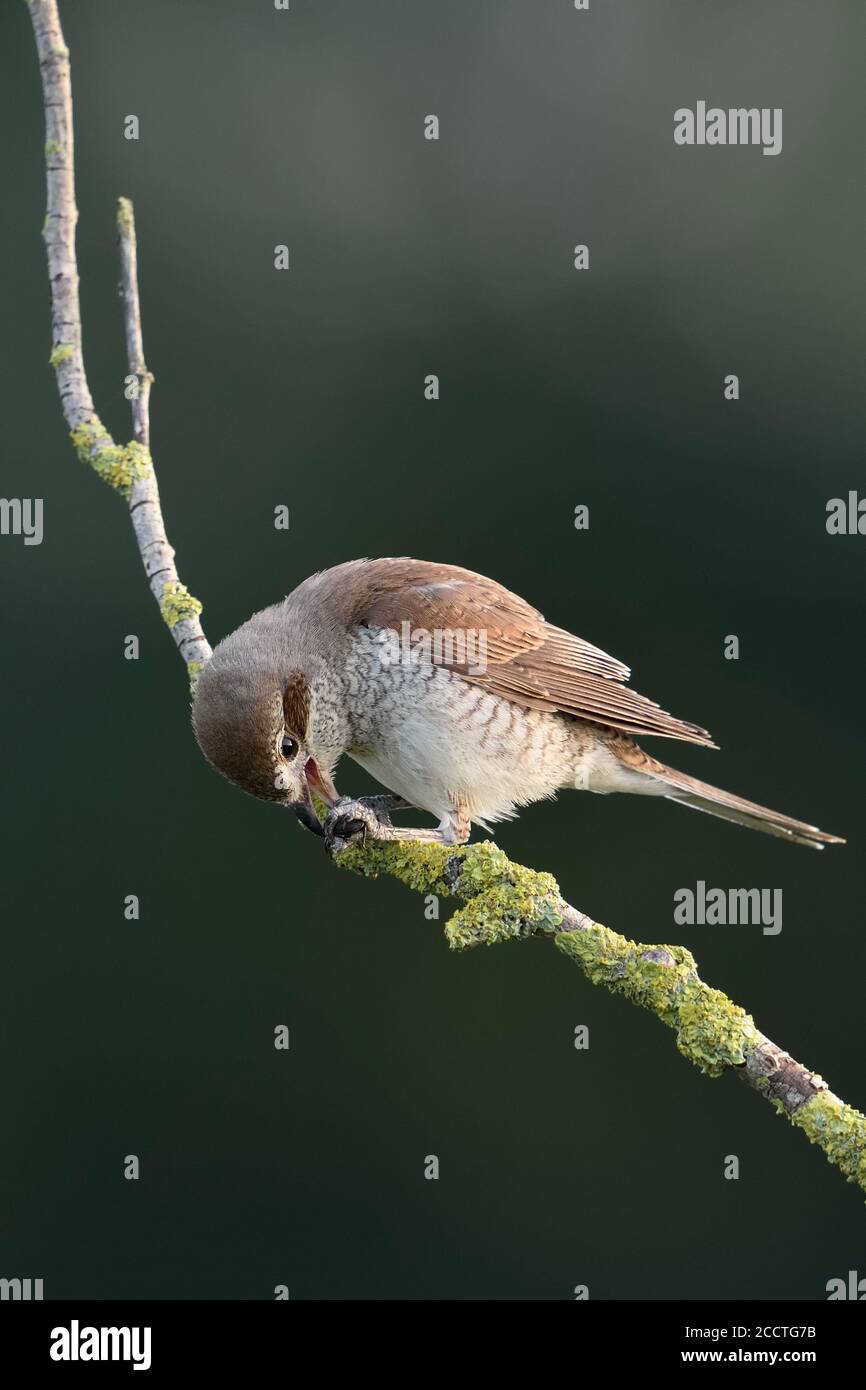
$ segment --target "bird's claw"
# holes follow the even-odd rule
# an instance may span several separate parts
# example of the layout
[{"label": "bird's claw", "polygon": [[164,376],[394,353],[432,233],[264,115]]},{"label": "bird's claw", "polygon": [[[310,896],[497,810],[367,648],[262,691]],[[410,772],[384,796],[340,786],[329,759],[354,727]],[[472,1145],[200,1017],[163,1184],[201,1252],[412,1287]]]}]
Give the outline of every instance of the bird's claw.
[{"label": "bird's claw", "polygon": [[382,819],[378,814],[374,804],[387,798],[370,797],[362,799],[342,798],[332,807],[326,818],[324,826],[325,849],[328,854],[333,855],[352,845],[364,845],[368,837],[380,839],[382,829],[391,824],[384,805]]}]

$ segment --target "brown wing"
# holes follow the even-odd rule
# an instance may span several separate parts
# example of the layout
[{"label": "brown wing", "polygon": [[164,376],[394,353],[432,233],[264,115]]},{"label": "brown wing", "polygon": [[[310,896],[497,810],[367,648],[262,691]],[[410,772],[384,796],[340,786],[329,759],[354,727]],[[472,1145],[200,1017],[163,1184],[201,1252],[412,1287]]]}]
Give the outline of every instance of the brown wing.
[{"label": "brown wing", "polygon": [[342,592],[353,594],[349,622],[399,631],[405,621],[411,630],[485,634],[484,671],[476,653],[472,660],[444,659],[442,664],[495,694],[530,708],[567,714],[635,734],[655,734],[715,747],[705,729],[670,715],[653,702],[624,685],[630,674],[628,667],[587,642],[549,623],[529,604],[491,579],[456,567],[403,558],[353,562],[329,572],[322,579],[343,572]]}]

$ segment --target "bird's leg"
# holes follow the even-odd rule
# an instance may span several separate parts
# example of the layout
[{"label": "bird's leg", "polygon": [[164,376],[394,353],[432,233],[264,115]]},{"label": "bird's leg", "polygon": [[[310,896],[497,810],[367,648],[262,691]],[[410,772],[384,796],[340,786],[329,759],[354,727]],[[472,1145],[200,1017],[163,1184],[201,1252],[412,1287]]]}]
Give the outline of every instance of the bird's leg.
[{"label": "bird's leg", "polygon": [[382,821],[371,804],[380,798],[342,798],[329,812],[324,825],[326,848],[329,853],[338,852],[351,844],[364,843],[368,837],[381,841],[391,841],[441,844],[447,846],[465,843],[470,835],[470,819],[462,807],[448,813],[437,829],[393,827],[389,817]]}]

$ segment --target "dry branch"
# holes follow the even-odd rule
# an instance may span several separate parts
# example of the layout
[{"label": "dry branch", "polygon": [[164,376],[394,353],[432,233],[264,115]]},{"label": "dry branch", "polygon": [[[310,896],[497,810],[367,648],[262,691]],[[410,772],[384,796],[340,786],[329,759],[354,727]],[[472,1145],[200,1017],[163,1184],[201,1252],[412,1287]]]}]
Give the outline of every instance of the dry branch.
[{"label": "dry branch", "polygon": [[120,198],[117,211],[129,370],[138,380],[138,395],[132,402],[134,439],[118,447],[96,413],[84,367],[75,235],[78,214],[75,197],[72,98],[69,53],[63,38],[56,0],[30,0],[29,5],[41,71],[46,128],[47,211],[43,231],[47,252],[52,318],[52,347],[50,361],[55,371],[64,415],[79,458],[90,466],[127,501],[137,543],[150,587],[188,669],[191,683],[211,653],[199,620],[201,605],[180,581],[165,530],[149,439],[149,398],[152,379],[144,363],[138,290],[135,229],[131,202]]}]

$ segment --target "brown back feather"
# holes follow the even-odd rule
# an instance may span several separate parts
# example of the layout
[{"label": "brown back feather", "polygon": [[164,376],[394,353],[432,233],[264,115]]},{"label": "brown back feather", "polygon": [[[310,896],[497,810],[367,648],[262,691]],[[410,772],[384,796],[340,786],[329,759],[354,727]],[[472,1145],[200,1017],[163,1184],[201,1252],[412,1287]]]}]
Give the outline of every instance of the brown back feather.
[{"label": "brown back feather", "polygon": [[701,726],[676,718],[624,684],[630,674],[628,667],[593,645],[549,623],[531,605],[496,582],[466,569],[405,558],[350,562],[318,578],[324,582],[342,572],[338,590],[346,607],[346,624],[400,630],[404,620],[414,629],[485,632],[486,636],[486,670],[472,675],[466,663],[444,662],[451,670],[495,694],[529,708],[568,714],[633,734],[654,734],[714,747],[710,735]]}]

